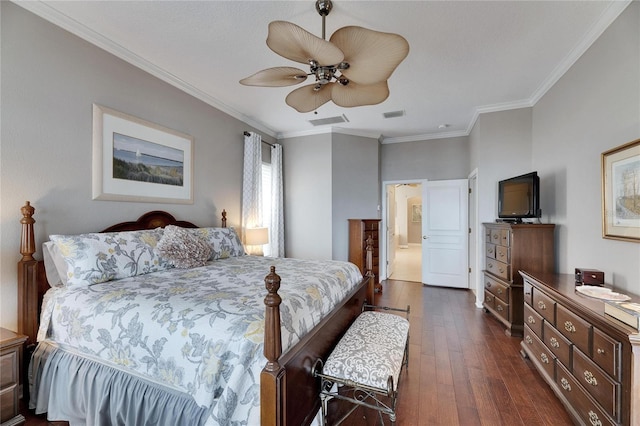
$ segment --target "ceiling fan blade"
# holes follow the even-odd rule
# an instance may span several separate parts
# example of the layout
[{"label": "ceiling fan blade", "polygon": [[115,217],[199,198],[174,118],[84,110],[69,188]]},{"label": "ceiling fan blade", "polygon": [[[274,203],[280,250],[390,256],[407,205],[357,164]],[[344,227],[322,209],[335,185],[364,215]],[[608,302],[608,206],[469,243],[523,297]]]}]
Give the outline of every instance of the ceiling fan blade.
[{"label": "ceiling fan blade", "polygon": [[241,80],[240,81],[241,84],[249,86],[274,87],[280,87],[294,85],[303,82],[307,77],[305,71],[291,67],[276,67],[263,70]]},{"label": "ceiling fan blade", "polygon": [[294,90],[287,96],[285,100],[287,104],[301,113],[310,112],[318,108],[330,100],[332,95],[332,86],[336,85],[332,83],[324,84],[318,91],[314,90],[316,84],[307,85]]},{"label": "ceiling fan blade", "polygon": [[350,64],[349,68],[341,72],[350,80],[363,84],[371,84],[387,80],[396,68],[409,53],[409,43],[401,36],[396,34],[380,32],[356,26],[347,26],[338,30],[331,36],[330,41],[338,47],[344,54],[344,60]]},{"label": "ceiling fan blade", "polygon": [[342,107],[353,107],[378,104],[386,100],[389,95],[389,89],[386,81],[365,85],[350,81],[346,86],[338,83],[333,85],[331,94],[331,98],[334,103]]},{"label": "ceiling fan blade", "polygon": [[308,64],[310,60],[315,60],[321,65],[334,65],[339,63],[343,60],[344,56],[343,52],[337,47],[331,43],[308,32],[302,28],[292,23],[284,21],[274,21],[269,24],[268,36],[266,43],[274,52],[288,59],[298,62]]}]

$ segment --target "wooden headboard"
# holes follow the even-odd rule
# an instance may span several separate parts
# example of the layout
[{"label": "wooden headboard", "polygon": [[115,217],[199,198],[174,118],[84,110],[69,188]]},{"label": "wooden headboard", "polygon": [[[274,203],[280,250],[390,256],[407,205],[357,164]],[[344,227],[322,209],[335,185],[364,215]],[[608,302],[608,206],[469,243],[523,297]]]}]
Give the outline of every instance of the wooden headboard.
[{"label": "wooden headboard", "polygon": [[[36,260],[33,256],[36,251],[34,228],[35,219],[33,217],[35,210],[28,200],[21,209],[22,217],[20,221],[22,227],[21,231],[20,252],[22,257],[18,264],[18,333],[28,336],[27,345],[35,344],[40,318],[40,309],[44,294],[50,287],[47,281],[43,261]],[[99,232],[113,232],[152,229],[169,225],[174,225],[186,228],[195,228],[199,226],[187,221],[177,220],[174,216],[164,211],[152,211],[144,214],[134,221],[122,222],[109,227]],[[226,228],[227,220],[227,212],[222,210],[221,226]]]}]

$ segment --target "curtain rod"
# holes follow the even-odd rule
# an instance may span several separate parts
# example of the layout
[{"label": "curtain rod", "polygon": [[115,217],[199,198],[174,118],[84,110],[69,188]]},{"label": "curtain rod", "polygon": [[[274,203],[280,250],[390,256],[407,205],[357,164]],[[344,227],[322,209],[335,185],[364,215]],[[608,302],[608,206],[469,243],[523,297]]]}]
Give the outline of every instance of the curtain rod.
[{"label": "curtain rod", "polygon": [[[276,146],[275,145],[265,141],[262,139],[261,138],[261,142],[268,145],[272,147],[272,148]],[[248,131],[244,131],[244,136],[250,136],[250,133]]]}]

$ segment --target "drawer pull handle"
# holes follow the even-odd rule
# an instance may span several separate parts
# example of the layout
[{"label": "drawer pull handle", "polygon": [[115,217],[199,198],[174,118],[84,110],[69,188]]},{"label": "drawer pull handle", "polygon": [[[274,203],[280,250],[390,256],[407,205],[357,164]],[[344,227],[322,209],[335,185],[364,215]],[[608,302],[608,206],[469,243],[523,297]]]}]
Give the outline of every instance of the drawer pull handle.
[{"label": "drawer pull handle", "polygon": [[493,237],[494,240],[497,240],[499,238],[497,234],[494,234]]},{"label": "drawer pull handle", "polygon": [[533,341],[531,337],[532,336],[527,335],[525,338],[526,343],[531,344],[533,343]]},{"label": "drawer pull handle", "polygon": [[488,288],[489,288],[493,285],[489,282],[486,282],[485,286]]},{"label": "drawer pull handle", "polygon": [[489,248],[488,251],[489,254],[493,254],[494,252],[495,251],[491,248]]},{"label": "drawer pull handle", "polygon": [[597,386],[598,385],[597,380],[590,371],[586,370],[584,372],[584,377],[587,383],[593,386]]},{"label": "drawer pull handle", "polygon": [[597,351],[598,354],[603,355],[605,354],[605,350],[601,348],[598,348]]},{"label": "drawer pull handle", "polygon": [[496,310],[501,312],[503,311],[503,307],[500,305],[499,304],[496,308]]},{"label": "drawer pull handle", "polygon": [[551,337],[550,340],[550,346],[557,349],[558,347],[559,349],[560,345],[558,341],[555,337]]},{"label": "drawer pull handle", "polygon": [[544,353],[543,352],[540,356],[541,361],[546,364],[549,364],[549,361],[548,356]]},{"label": "drawer pull handle", "polygon": [[538,301],[538,308],[542,310],[546,310],[546,306],[544,302],[542,301]]},{"label": "drawer pull handle", "polygon": [[502,292],[503,292],[501,288],[498,288],[497,291],[498,294],[502,294]]},{"label": "drawer pull handle", "polygon": [[596,413],[594,413],[591,409],[588,414],[590,423],[594,426],[602,426],[602,422],[599,419]]},{"label": "drawer pull handle", "polygon": [[530,315],[527,319],[528,323],[531,324],[535,324],[536,322],[535,318],[534,317]]},{"label": "drawer pull handle", "polygon": [[485,300],[487,301],[485,302],[491,302],[492,300],[491,296],[486,296]]},{"label": "drawer pull handle", "polygon": [[501,267],[500,266],[499,271],[500,273],[504,273],[505,271],[505,269]]},{"label": "drawer pull handle", "polygon": [[563,377],[561,380],[561,385],[564,390],[571,392],[571,386],[567,379]]},{"label": "drawer pull handle", "polygon": [[575,327],[572,323],[571,321],[565,321],[564,326],[564,327],[567,332],[574,333],[576,332],[576,328]]}]

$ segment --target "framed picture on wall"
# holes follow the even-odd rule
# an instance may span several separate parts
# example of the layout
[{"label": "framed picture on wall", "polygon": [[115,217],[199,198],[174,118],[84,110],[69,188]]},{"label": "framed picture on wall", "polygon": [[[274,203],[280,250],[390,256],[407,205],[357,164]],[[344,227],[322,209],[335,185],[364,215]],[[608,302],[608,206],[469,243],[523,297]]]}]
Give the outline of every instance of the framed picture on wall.
[{"label": "framed picture on wall", "polygon": [[640,139],[639,139],[607,151],[601,154],[602,172],[602,216],[603,238],[640,242]]},{"label": "framed picture on wall", "polygon": [[422,205],[420,204],[414,204],[412,205],[411,214],[411,218],[412,222],[421,222],[422,220]]},{"label": "framed picture on wall", "polygon": [[109,108],[93,104],[93,146],[92,195],[94,200],[106,200],[193,204],[193,137]]}]

